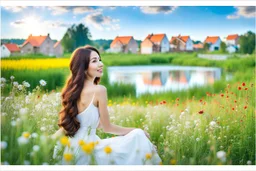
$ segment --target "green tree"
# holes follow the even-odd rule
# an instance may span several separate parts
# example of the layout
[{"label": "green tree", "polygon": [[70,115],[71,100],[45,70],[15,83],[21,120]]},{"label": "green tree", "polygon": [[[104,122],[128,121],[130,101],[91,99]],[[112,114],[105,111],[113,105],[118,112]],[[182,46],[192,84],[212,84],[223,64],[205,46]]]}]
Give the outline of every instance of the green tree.
[{"label": "green tree", "polygon": [[204,43],[204,46],[203,47],[205,51],[208,51],[210,47],[210,44],[208,43]]},{"label": "green tree", "polygon": [[83,24],[79,24],[77,25],[73,25],[69,28],[67,30],[62,39],[62,44],[64,48],[65,52],[70,52],[74,51],[77,47],[84,46],[87,44],[92,44],[91,37],[91,32],[90,34],[89,28],[85,27]]},{"label": "green tree", "polygon": [[255,33],[254,33],[250,31],[249,31],[243,35],[241,35],[239,39],[240,49],[239,51],[242,53],[247,54],[252,54],[255,50]]},{"label": "green tree", "polygon": [[222,41],[220,45],[220,48],[221,52],[224,52],[222,53],[226,52],[226,48],[227,48],[226,44]]}]

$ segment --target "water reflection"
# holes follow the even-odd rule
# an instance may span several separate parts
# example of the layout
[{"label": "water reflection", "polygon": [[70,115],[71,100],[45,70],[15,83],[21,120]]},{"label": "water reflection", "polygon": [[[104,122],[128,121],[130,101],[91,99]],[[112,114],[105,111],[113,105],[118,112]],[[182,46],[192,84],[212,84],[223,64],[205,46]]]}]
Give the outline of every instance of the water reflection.
[{"label": "water reflection", "polygon": [[124,67],[108,67],[108,71],[110,82],[111,83],[117,82],[121,83],[134,84],[136,87],[136,96],[147,92],[151,93],[167,91],[169,90],[176,91],[190,88],[194,86],[202,86],[208,84],[213,84],[215,80],[219,80],[221,76],[221,68],[205,67],[195,67],[173,66],[126,66]]}]

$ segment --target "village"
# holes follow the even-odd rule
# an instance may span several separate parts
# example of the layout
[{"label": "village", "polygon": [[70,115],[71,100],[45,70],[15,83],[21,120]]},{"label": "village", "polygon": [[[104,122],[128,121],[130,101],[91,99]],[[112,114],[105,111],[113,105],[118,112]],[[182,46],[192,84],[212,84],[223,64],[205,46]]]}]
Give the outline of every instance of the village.
[{"label": "village", "polygon": [[[240,46],[239,43],[239,35],[235,34],[227,35],[226,39],[221,40],[220,36],[207,36],[203,42],[192,43],[193,42],[189,35],[181,36],[183,35],[173,36],[169,40],[166,34],[152,34],[147,35],[140,45],[136,41],[133,36],[116,36],[110,45],[110,48],[105,51],[107,53],[122,53],[145,54],[159,53],[178,52],[189,52],[198,51],[202,50],[206,48],[211,52],[220,50],[221,44],[222,41],[226,43],[226,51],[229,53],[233,53],[237,52]],[[44,35],[37,35],[37,36],[30,34],[23,44],[20,45],[12,43],[3,43],[1,46],[1,58],[4,58],[12,56],[21,56],[29,54],[42,54],[47,56],[51,56],[62,57],[64,53],[64,49],[60,41],[55,41],[51,39],[50,34]]]}]

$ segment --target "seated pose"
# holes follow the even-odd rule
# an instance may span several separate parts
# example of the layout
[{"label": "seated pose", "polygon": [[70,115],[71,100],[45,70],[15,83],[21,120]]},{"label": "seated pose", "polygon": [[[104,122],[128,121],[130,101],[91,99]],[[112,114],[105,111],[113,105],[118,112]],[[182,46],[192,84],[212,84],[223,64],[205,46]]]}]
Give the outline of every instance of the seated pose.
[{"label": "seated pose", "polygon": [[[93,164],[104,165],[108,164],[125,165],[159,164],[161,163],[161,159],[157,153],[155,146],[149,141],[149,134],[141,129],[135,128],[120,127],[111,123],[107,107],[107,91],[105,87],[98,84],[103,73],[103,64],[98,50],[90,46],[85,46],[75,50],[72,55],[70,65],[71,76],[67,80],[66,84],[62,91],[62,109],[59,114],[59,122],[58,124],[60,128],[54,135],[55,137],[66,134],[68,142],[64,149],[64,154],[61,159],[62,164],[72,164],[71,162],[66,162],[72,159],[73,164],[81,165]],[[113,138],[101,139],[96,135],[96,128],[102,128],[104,132],[119,135]],[[55,146],[54,157],[58,151],[58,146]]]}]

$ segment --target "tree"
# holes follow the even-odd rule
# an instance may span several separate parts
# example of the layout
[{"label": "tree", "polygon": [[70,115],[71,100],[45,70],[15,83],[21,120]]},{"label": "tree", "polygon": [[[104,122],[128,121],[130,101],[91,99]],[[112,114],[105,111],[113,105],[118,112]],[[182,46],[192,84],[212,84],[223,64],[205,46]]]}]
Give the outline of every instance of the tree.
[{"label": "tree", "polygon": [[220,45],[220,48],[221,52],[224,52],[222,53],[226,52],[226,48],[227,48],[226,44],[222,41]]},{"label": "tree", "polygon": [[78,25],[73,25],[69,28],[67,30],[62,39],[62,44],[66,52],[71,52],[75,50],[77,48],[81,46],[85,46],[87,44],[92,44],[91,38],[91,34],[88,28],[83,25],[84,24],[80,24]]},{"label": "tree", "polygon": [[205,51],[208,51],[210,47],[210,44],[205,42],[203,47]]},{"label": "tree", "polygon": [[255,33],[254,33],[250,31],[249,31],[243,35],[240,36],[239,40],[240,48],[240,52],[246,54],[252,54],[255,50]]}]

